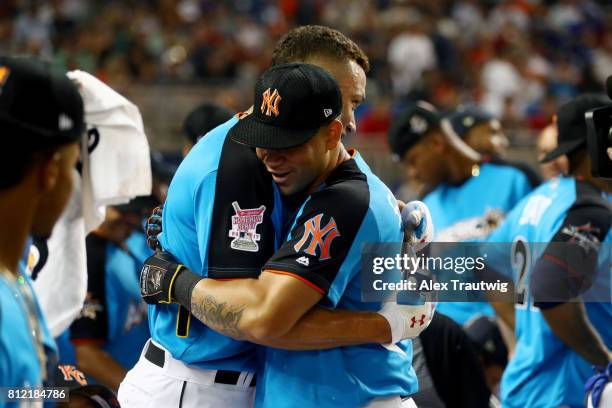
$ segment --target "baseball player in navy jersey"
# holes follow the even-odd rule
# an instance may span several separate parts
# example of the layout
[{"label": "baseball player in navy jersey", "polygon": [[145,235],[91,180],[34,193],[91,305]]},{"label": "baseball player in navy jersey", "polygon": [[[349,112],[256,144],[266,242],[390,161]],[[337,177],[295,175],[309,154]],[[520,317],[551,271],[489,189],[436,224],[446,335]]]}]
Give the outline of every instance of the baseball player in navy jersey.
[{"label": "baseball player in navy jersey", "polygon": [[[275,204],[286,220],[279,234],[284,237],[279,249],[265,263],[259,278],[222,282],[202,277],[160,255],[147,260],[141,278],[141,289],[146,300],[152,302],[177,301],[210,327],[233,338],[266,345],[263,368],[259,372],[256,406],[401,406],[401,397],[416,392],[416,378],[410,364],[411,352],[410,342],[397,342],[397,351],[390,351],[379,345],[329,348],[364,343],[362,336],[370,329],[358,330],[359,316],[350,314],[348,310],[370,311],[363,314],[371,328],[394,320],[393,310],[386,308],[380,314],[370,313],[380,309],[382,304],[362,304],[359,276],[361,244],[367,242],[400,242],[404,236],[395,200],[386,187],[371,172],[355,151],[350,155],[340,142],[342,124],[337,118],[341,109],[341,96],[334,79],[324,70],[314,65],[293,63],[275,67],[267,71],[257,83],[255,93],[255,110],[229,128],[230,143],[255,147],[258,158],[270,174],[282,198]],[[164,231],[159,239],[164,248],[170,248],[179,237],[171,234],[172,212],[172,202],[168,199],[164,214]],[[347,310],[337,315],[319,308],[320,315],[305,315],[318,302]],[[258,214],[259,210],[242,211],[239,222],[250,223]],[[338,209],[338,202],[352,202],[351,208]],[[429,321],[431,308],[427,305],[420,310],[427,309],[424,324]],[[331,323],[314,329],[323,317]],[[201,144],[220,136],[213,132]],[[326,349],[315,351],[289,351],[292,349]],[[393,333],[389,341],[396,343]]]},{"label": "baseball player in navy jersey", "polygon": [[[197,144],[180,167],[170,188],[167,211],[164,215],[164,232],[159,240],[191,269],[209,277],[230,278],[258,276],[262,267],[281,243],[282,229],[290,212],[276,203],[282,194],[270,174],[256,157],[252,148],[233,142],[227,135],[228,130],[238,122],[235,118],[210,133]],[[140,361],[121,386],[120,397],[125,404],[136,406],[142,401],[182,401],[183,406],[224,404],[231,406],[250,405],[256,368],[255,350],[252,344],[238,341],[216,333],[192,318],[184,318],[176,305],[155,305],[150,314],[153,342],[145,349]],[[283,39],[275,52],[276,62],[309,59],[343,79],[340,84],[343,99],[341,120],[343,133],[351,133],[355,127],[353,110],[365,97],[365,74],[367,59],[354,43],[334,30],[310,26],[294,30]],[[336,337],[351,336],[354,343],[396,341],[411,334],[401,333],[404,319],[394,319],[394,336],[390,338],[389,323],[376,314],[367,313],[358,325],[362,332],[353,324],[352,329],[336,333]],[[339,341],[318,328],[325,325],[330,312],[322,309],[313,311],[311,320],[304,323],[301,333],[293,338],[293,348],[331,347]],[[255,108],[273,115],[284,96],[271,91],[259,95],[260,101]],[[190,378],[188,382],[179,381],[177,386],[171,385],[178,378]],[[203,387],[206,392],[196,393],[196,387]],[[388,309],[387,317],[398,316]],[[392,214],[396,205],[389,204],[389,210]],[[298,204],[304,198],[296,197],[292,198]],[[161,391],[160,383],[168,385]],[[328,121],[333,119],[328,110]]]},{"label": "baseball player in navy jersey", "polygon": [[[592,365],[604,367],[612,360],[612,305],[610,301],[610,244],[612,240],[612,209],[610,205],[612,182],[592,177],[586,147],[586,111],[607,104],[607,99],[585,94],[560,107],[557,114],[558,146],[543,157],[543,161],[550,161],[564,154],[568,156],[570,175],[552,179],[524,198],[510,213],[502,225],[487,240],[492,243],[504,242],[513,244],[511,258],[506,254],[490,257],[487,262],[491,268],[515,279],[518,295],[515,307],[515,329],[517,341],[515,351],[502,377],[501,392],[503,406],[511,407],[583,407],[583,387],[592,373]],[[604,289],[608,296],[592,298],[593,291]],[[577,302],[569,300],[577,297],[596,301]]]},{"label": "baseball player in navy jersey", "polygon": [[[465,111],[443,118],[431,104],[421,101],[406,109],[395,121],[389,133],[389,142],[392,150],[402,162],[409,177],[427,186],[428,193],[423,197],[423,202],[428,206],[436,228],[435,240],[441,242],[479,241],[487,237],[519,200],[532,190],[537,181],[521,170],[512,165],[498,161],[492,162],[483,161],[482,155],[472,148],[462,139],[472,127],[482,122],[475,114]],[[477,314],[494,315],[493,310],[489,304],[481,302],[440,302],[437,310],[462,324]]]},{"label": "baseball player in navy jersey", "polygon": [[[11,140],[11,154],[3,158],[0,168],[2,175],[0,182],[0,215],[3,227],[0,232],[0,367],[0,384],[4,387],[40,387],[47,378],[50,355],[46,346],[54,347],[29,280],[24,272],[25,263],[20,264],[29,235],[48,236],[69,198],[73,183],[72,172],[79,155],[78,141],[83,130],[83,103],[77,89],[63,73],[53,72],[49,66],[35,60],[22,58],[0,57],[0,133]],[[6,395],[1,395],[0,406],[17,406],[17,403],[6,403]]]}]

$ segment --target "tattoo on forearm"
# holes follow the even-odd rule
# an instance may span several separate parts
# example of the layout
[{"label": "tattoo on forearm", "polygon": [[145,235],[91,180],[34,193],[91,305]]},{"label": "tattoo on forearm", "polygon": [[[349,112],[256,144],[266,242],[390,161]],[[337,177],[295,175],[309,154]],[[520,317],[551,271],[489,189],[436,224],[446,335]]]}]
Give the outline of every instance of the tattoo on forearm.
[{"label": "tattoo on forearm", "polygon": [[218,303],[214,296],[210,295],[200,296],[194,293],[191,303],[191,312],[196,318],[215,330],[236,339],[241,339],[245,338],[244,332],[240,329],[239,325],[245,308],[241,305],[237,306],[224,303]]}]

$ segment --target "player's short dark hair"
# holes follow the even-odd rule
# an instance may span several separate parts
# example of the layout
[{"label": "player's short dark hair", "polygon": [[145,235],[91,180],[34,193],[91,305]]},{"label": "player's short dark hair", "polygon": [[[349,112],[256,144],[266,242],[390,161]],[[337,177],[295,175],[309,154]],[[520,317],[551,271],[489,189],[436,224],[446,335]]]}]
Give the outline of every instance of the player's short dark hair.
[{"label": "player's short dark hair", "polygon": [[329,57],[343,61],[346,60],[354,60],[365,72],[369,72],[369,62],[368,58],[358,45],[339,31],[323,26],[311,25],[296,28],[288,32],[277,44],[273,52],[272,65],[277,65],[295,62],[303,62],[315,56]]}]

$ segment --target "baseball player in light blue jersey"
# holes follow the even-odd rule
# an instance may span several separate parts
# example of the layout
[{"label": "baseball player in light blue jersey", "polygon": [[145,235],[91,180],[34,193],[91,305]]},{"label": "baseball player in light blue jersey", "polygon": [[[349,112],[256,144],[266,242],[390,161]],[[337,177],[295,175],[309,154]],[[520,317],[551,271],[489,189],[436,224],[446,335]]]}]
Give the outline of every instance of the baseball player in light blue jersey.
[{"label": "baseball player in light blue jersey", "polygon": [[[374,176],[356,153],[351,156],[339,143],[341,123],[333,118],[341,108],[340,94],[332,77],[322,69],[310,64],[288,64],[269,69],[256,85],[255,106],[263,106],[235,124],[230,131],[231,143],[238,142],[237,146],[256,146],[257,156],[265,166],[283,197],[279,211],[292,215],[281,232],[287,239],[261,268],[262,272],[258,279],[244,279],[227,282],[205,279],[161,255],[149,258],[140,278],[144,299],[150,302],[178,301],[212,329],[233,337],[274,347],[265,349],[263,367],[258,371],[257,406],[367,406],[402,406],[401,398],[416,391],[416,378],[410,364],[411,352],[410,343],[395,341],[413,336],[406,333],[410,316],[405,315],[399,335],[392,334],[393,343],[398,343],[396,350],[390,351],[379,344],[338,348],[333,347],[370,342],[361,340],[365,333],[358,322],[358,312],[346,311],[337,315],[325,309],[318,309],[319,316],[305,313],[320,301],[331,307],[339,306],[362,312],[361,316],[368,319],[368,329],[386,321],[394,327],[393,307],[373,314],[382,304],[362,304],[359,276],[361,242],[400,242],[404,236],[395,200],[386,187]],[[430,305],[414,306],[420,315],[411,329],[418,331],[428,325],[432,310]],[[279,116],[267,114],[267,94],[283,95],[283,103],[277,106]],[[310,131],[306,126],[317,121],[327,125]],[[275,348],[298,349],[331,349],[315,351],[282,351]],[[338,209],[338,202],[352,202],[350,207]],[[310,106],[310,110],[298,111],[296,106]],[[160,238],[163,247],[166,231]]]},{"label": "baseball player in light blue jersey", "polygon": [[[0,133],[11,140],[11,153],[0,162],[0,221],[3,225],[0,235],[0,386],[13,388],[42,386],[48,378],[49,353],[54,347],[29,280],[24,274],[25,264],[21,261],[29,235],[48,236],[68,201],[73,183],[72,171],[77,162],[79,151],[78,144],[83,128],[83,103],[77,89],[63,73],[53,71],[40,61],[23,58],[0,57]],[[6,388],[0,398],[0,406],[17,406],[20,402],[7,402]]]},{"label": "baseball player in light blue jersey", "polygon": [[[292,227],[291,218],[307,196],[286,194],[282,190],[286,181],[296,176],[311,176],[313,168],[278,173],[269,171],[256,156],[254,150],[227,137],[228,130],[240,122],[234,118],[199,141],[178,170],[171,186],[163,217],[164,232],[160,237],[163,246],[171,247],[170,252],[192,269],[203,276],[219,278],[249,278],[258,276],[262,267],[284,241],[283,230]],[[179,383],[176,399],[180,398],[184,406],[215,406],[216,401],[227,406],[245,406],[251,403],[255,372],[258,368],[253,345],[220,335],[193,318],[183,318],[178,305],[161,303],[150,313],[153,341],[145,350],[140,361],[120,389],[120,398],[131,403],[145,394],[144,399],[159,401],[175,387],[166,382],[168,391],[160,391],[159,377],[152,372],[156,366],[164,372],[177,371],[188,372],[191,380]],[[411,336],[410,331],[422,329],[426,325],[412,328],[405,324],[409,320],[407,311],[400,317],[389,308],[381,313],[353,312],[337,313],[321,308],[312,311],[297,322],[292,318],[294,326],[281,337],[269,334],[286,327],[274,327],[275,323],[288,324],[286,319],[259,319],[246,331],[236,331],[226,312],[225,305],[219,304],[219,316],[210,316],[213,321],[203,319],[211,328],[229,336],[292,349],[317,349],[351,344],[395,342]],[[315,64],[324,66],[337,77],[345,79],[339,83],[343,99],[341,120],[346,132],[354,130],[353,110],[364,97],[366,59],[352,42],[338,32],[322,27],[302,27],[291,32],[275,52],[279,59],[302,60],[313,52],[312,44],[317,44]],[[274,117],[298,114],[285,91],[273,90],[259,92],[254,108],[258,115]],[[290,296],[294,300],[317,302],[311,296],[323,297],[316,285],[305,279],[275,273],[281,281],[298,282],[298,287],[306,290],[306,295]],[[337,106],[315,112],[292,121],[302,123],[309,118],[308,129],[321,120],[329,124],[341,109]],[[329,227],[331,238],[316,236],[330,246],[341,246]],[[147,292],[145,284],[142,290],[148,302],[163,300]],[[193,380],[206,388],[206,393],[194,393]],[[302,255],[295,262],[299,265],[315,263]],[[243,279],[226,283],[252,285],[253,279]],[[388,200],[388,211],[394,214],[394,200]],[[319,227],[324,229],[329,221],[321,216]],[[294,313],[305,313],[290,306],[283,309]],[[148,282],[153,284],[165,282],[161,278]],[[191,307],[190,301],[183,299],[183,306]],[[336,323],[335,330],[329,327],[330,320]],[[317,244],[310,252],[321,250]],[[280,199],[283,193],[291,199]],[[343,49],[341,58],[336,52]],[[186,282],[179,278],[175,283]]]},{"label": "baseball player in light blue jersey", "polygon": [[[389,142],[392,149],[407,169],[408,177],[423,185],[426,192],[422,200],[428,206],[436,227],[435,242],[446,242],[479,241],[486,238],[503,219],[507,212],[538,183],[530,174],[510,163],[497,159],[493,161],[484,161],[481,155],[463,141],[471,128],[491,118],[472,110],[457,112],[444,118],[428,102],[420,101],[405,110],[395,121],[389,133]],[[477,314],[494,315],[493,309],[487,302],[441,302],[436,310],[462,324]]]},{"label": "baseball player in light blue jersey", "polygon": [[[517,299],[515,314],[516,348],[502,378],[501,393],[503,405],[509,407],[556,407],[561,406],[580,407],[584,405],[583,387],[592,373],[592,365],[605,366],[612,358],[612,305],[610,301],[610,272],[612,233],[611,182],[591,177],[590,161],[586,152],[586,126],[584,115],[586,111],[606,103],[605,98],[587,95],[576,98],[558,109],[559,146],[544,157],[545,162],[566,153],[569,158],[571,176],[552,179],[524,198],[508,215],[507,219],[487,240],[491,243],[513,243],[511,256],[495,257],[488,259],[489,266],[507,276],[513,276],[516,283]],[[591,300],[583,302],[568,301],[578,296]],[[594,294],[603,289],[607,295]]]}]

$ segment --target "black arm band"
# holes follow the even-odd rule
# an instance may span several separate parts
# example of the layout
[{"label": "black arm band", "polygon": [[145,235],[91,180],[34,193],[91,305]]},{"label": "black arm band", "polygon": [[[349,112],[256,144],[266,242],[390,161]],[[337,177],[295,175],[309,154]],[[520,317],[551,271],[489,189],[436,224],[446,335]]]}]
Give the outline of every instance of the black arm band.
[{"label": "black arm band", "polygon": [[193,289],[199,281],[203,279],[201,276],[194,273],[192,271],[185,267],[178,274],[172,287],[172,297],[188,310],[191,310],[191,301]]}]

